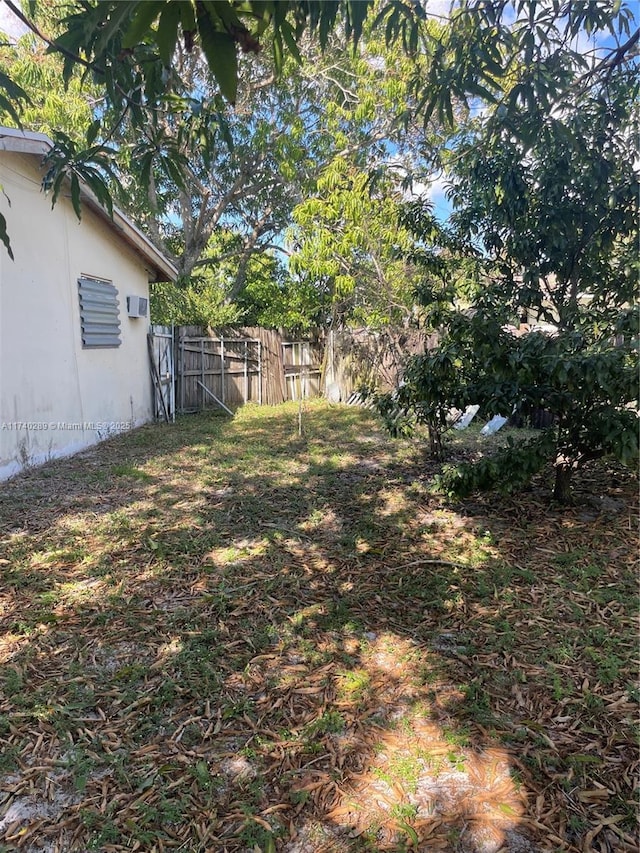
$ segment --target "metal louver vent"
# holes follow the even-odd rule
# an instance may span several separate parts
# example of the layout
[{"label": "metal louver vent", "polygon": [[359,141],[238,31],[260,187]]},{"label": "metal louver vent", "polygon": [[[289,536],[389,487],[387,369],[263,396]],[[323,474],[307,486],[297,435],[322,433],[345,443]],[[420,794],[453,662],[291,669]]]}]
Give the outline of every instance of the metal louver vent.
[{"label": "metal louver vent", "polygon": [[78,279],[82,344],[84,348],[118,347],[121,343],[119,313],[119,306],[116,287],[110,282],[93,279],[84,276]]}]

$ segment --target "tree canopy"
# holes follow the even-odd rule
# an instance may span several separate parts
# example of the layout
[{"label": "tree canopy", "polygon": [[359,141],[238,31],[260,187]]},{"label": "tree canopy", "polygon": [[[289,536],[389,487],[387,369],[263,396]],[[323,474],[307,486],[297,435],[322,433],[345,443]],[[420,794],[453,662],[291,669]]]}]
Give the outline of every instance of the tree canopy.
[{"label": "tree canopy", "polygon": [[[183,134],[166,133],[167,124],[191,125],[208,152],[230,142],[227,130],[228,114],[221,105],[238,101],[248,58],[272,64],[274,74],[289,77],[293,63],[304,65],[305,43],[311,41],[325,51],[337,40],[358,54],[365,34],[373,32],[411,61],[410,92],[402,117],[406,128],[437,118],[441,125],[454,126],[458,108],[471,106],[480,99],[496,111],[511,115],[542,108],[548,112],[569,88],[586,91],[596,78],[606,80],[632,59],[639,35],[629,5],[603,0],[575,0],[542,4],[536,0],[460,0],[447,16],[429,12],[430,5],[410,0],[259,0],[208,2],[189,0],[136,0],[132,2],[74,0],[56,32],[8,0],[7,5],[62,58],[64,80],[68,85],[79,71],[85,83],[98,87],[103,99],[87,132],[84,148],[62,144],[52,157],[54,194],[61,186],[55,182],[57,170],[87,180],[102,198],[108,193],[108,165],[116,151],[111,143],[123,124],[141,133],[146,151],[136,152],[142,161],[136,177],[147,189],[155,166],[161,165],[171,180],[182,176],[177,167],[185,158]],[[190,57],[202,57],[211,78],[201,75],[194,85],[184,87],[176,80],[176,58],[189,64]],[[0,78],[5,107],[19,114],[23,91],[7,76]],[[600,40],[585,51],[584,36]],[[250,101],[259,105],[263,88]],[[33,0],[28,4],[31,14],[38,4]],[[388,77],[394,77],[395,67],[387,67]]]}]

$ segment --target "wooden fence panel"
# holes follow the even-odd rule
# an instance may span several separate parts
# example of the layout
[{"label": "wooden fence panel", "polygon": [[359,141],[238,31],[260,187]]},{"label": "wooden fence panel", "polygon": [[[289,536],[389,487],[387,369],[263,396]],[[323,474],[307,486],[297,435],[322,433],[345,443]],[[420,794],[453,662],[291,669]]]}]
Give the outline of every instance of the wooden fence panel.
[{"label": "wooden fence panel", "polygon": [[179,327],[176,337],[177,361],[177,400],[180,411],[193,411],[219,407],[233,409],[249,401],[261,402],[262,391],[260,376],[262,370],[261,355],[261,345],[260,340],[204,334],[202,329],[191,327]]},{"label": "wooden fence panel", "polygon": [[[239,327],[210,330],[199,327],[182,326],[177,331],[178,348],[189,339],[209,338],[223,341],[225,358],[225,382],[224,387],[225,401],[232,409],[246,400],[271,405],[275,405],[296,397],[291,395],[291,387],[287,384],[283,354],[283,339],[280,332],[259,327]],[[182,392],[178,394],[178,403],[187,410],[199,407],[193,386],[191,371],[196,372],[196,365],[189,359],[197,359],[197,353],[185,356],[184,402],[182,398]],[[322,359],[322,348],[320,344],[304,342],[304,346],[309,346],[314,367],[309,370],[308,387],[310,397],[320,395],[320,367]],[[256,342],[250,350],[250,368],[246,379],[242,368],[234,373],[234,359],[244,358],[244,340]],[[222,370],[219,346],[215,351],[218,355],[219,363],[212,369],[216,371]],[[291,363],[290,367],[295,373],[295,364]],[[317,369],[317,375],[313,376],[313,369]],[[248,385],[248,392],[246,396],[244,392]],[[209,405],[216,405],[212,399]]]},{"label": "wooden fence panel", "polygon": [[282,341],[284,378],[286,385],[287,399],[294,400],[313,398],[321,395],[322,362],[323,356],[323,346],[320,342],[302,341]]},{"label": "wooden fence panel", "polygon": [[353,392],[364,386],[384,391],[393,390],[398,387],[406,363],[412,355],[424,352],[437,344],[437,335],[428,335],[420,330],[389,328],[376,332],[366,329],[347,329],[330,331],[326,343],[324,359],[324,379],[325,391],[330,399],[348,400]]},{"label": "wooden fence panel", "polygon": [[278,331],[265,329],[260,327],[245,327],[235,330],[242,336],[259,340],[261,344],[261,402],[268,405],[275,405],[283,402],[287,399],[282,356],[282,337]]},{"label": "wooden fence panel", "polygon": [[362,384],[384,390],[396,388],[408,358],[433,346],[438,339],[417,330],[391,329],[375,332],[366,329],[330,331],[326,340],[298,341],[284,340],[280,332],[256,327],[211,330],[195,326],[184,326],[176,328],[176,405],[180,411],[194,411],[204,408],[227,407],[232,410],[248,401],[273,405],[292,399],[317,396],[325,392],[332,400],[347,400]]}]

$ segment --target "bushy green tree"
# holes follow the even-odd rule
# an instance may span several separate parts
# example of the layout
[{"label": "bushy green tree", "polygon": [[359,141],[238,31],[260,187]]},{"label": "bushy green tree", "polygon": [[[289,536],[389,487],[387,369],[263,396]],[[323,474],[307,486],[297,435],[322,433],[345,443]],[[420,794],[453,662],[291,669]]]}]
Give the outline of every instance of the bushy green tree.
[{"label": "bushy green tree", "polygon": [[343,158],[336,158],[318,181],[317,191],[295,208],[293,214],[294,224],[288,234],[293,247],[290,263],[293,274],[317,289],[325,298],[335,323],[342,324],[349,322],[375,326],[405,322],[412,315],[416,282],[414,270],[405,257],[412,243],[411,235],[399,222],[400,187],[387,181],[371,188],[368,175]]},{"label": "bushy green tree", "polygon": [[[518,486],[549,460],[555,465],[555,498],[568,501],[572,473],[588,461],[610,453],[627,464],[638,456],[638,207],[637,145],[634,130],[638,90],[635,73],[620,72],[550,110],[511,114],[507,122],[496,113],[478,121],[456,150],[450,193],[456,209],[452,219],[461,241],[467,238],[468,252],[491,273],[464,311],[453,301],[439,349],[413,361],[407,373],[407,384],[399,391],[400,404],[431,427],[441,425],[446,408],[478,403],[486,415],[544,409],[553,417],[553,424],[539,440],[447,474],[443,483],[458,493],[485,486]],[[547,324],[544,330],[518,335],[513,332],[522,318]],[[443,365],[447,368],[446,381],[438,384]],[[527,126],[514,132],[517,121]]]},{"label": "bushy green tree", "polygon": [[78,140],[83,140],[87,130],[92,122],[96,99],[92,98],[91,92],[81,88],[79,74],[65,89],[61,77],[62,63],[59,56],[47,54],[43,43],[32,33],[26,33],[13,44],[7,44],[0,52],[0,68],[30,94],[30,102],[21,110],[20,121],[7,110],[0,113],[0,124],[15,127],[20,125],[28,129],[44,133],[53,138],[59,131]]},{"label": "bushy green tree", "polygon": [[[487,488],[513,490],[524,485],[549,462],[555,469],[554,497],[561,502],[569,501],[572,474],[587,462],[609,454],[626,464],[638,463],[638,373],[637,350],[638,331],[637,314],[631,309],[620,313],[614,326],[585,323],[579,331],[529,332],[518,336],[500,320],[502,312],[487,302],[471,314],[461,312],[453,314],[439,347],[412,360],[404,376],[405,381],[392,400],[395,412],[410,413],[417,422],[428,426],[433,453],[441,453],[441,439],[448,426],[447,416],[451,409],[478,404],[486,417],[544,410],[553,415],[553,422],[539,437],[522,441],[494,455],[447,470],[439,484],[447,491],[460,495]],[[390,410],[388,397],[384,402],[386,413]]]},{"label": "bushy green tree", "polygon": [[189,278],[180,280],[177,284],[162,283],[151,286],[151,318],[153,322],[163,324],[203,325],[213,328],[236,325],[286,329],[290,333],[304,332],[322,323],[323,316],[317,293],[302,283],[292,278],[276,253],[265,252],[253,254],[248,260],[246,272],[246,284],[241,293],[230,299],[230,291],[233,287],[236,258],[234,248],[240,239],[234,231],[222,230],[212,236],[202,258],[209,262],[199,266]]},{"label": "bushy green tree", "polygon": [[248,273],[247,284],[241,295],[236,299],[235,304],[244,325],[278,329],[282,329],[292,335],[304,334],[315,328],[325,325],[330,307],[324,304],[316,290],[310,284],[291,275],[290,270],[281,263],[273,256],[262,254],[252,259]]}]

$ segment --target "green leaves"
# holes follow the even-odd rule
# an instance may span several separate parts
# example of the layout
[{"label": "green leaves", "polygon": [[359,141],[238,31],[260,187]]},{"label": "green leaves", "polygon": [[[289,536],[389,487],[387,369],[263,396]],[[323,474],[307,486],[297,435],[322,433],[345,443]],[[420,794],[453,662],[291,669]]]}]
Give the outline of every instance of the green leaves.
[{"label": "green leaves", "polygon": [[[530,333],[518,336],[505,330],[497,319],[500,305],[496,304],[494,310],[487,304],[472,315],[451,315],[449,325],[437,348],[411,360],[404,374],[405,383],[394,396],[395,406],[405,421],[413,417],[428,427],[437,449],[446,424],[450,408],[464,409],[467,404],[480,404],[484,416],[516,412],[523,421],[545,409],[549,425],[539,438],[516,443],[497,454],[489,454],[477,462],[447,469],[438,486],[449,495],[464,496],[481,489],[510,490],[523,487],[546,463],[559,459],[564,470],[578,469],[587,461],[610,453],[626,465],[638,463],[638,387],[636,346],[631,328],[618,324],[614,316],[607,322],[608,337],[585,322],[583,332]],[[380,410],[395,431],[397,415],[388,408]],[[614,340],[612,336],[615,329],[628,329]]]},{"label": "green leaves", "polygon": [[68,186],[72,205],[77,217],[81,219],[81,200],[85,187],[94,194],[99,203],[106,209],[109,215],[113,216],[113,203],[108,181],[112,176],[112,159],[115,151],[107,146],[99,145],[83,150],[65,134],[59,133],[54,136],[54,146],[44,159],[46,170],[42,183],[43,189],[51,194],[53,208],[64,188]]},{"label": "green leaves", "polygon": [[524,440],[517,444],[513,442],[507,448],[482,458],[478,462],[444,466],[443,473],[435,478],[435,489],[451,498],[463,498],[479,491],[496,491],[506,494],[522,489],[531,481],[532,477],[553,460],[555,455],[555,444],[552,431],[546,431],[536,438]]},{"label": "green leaves", "polygon": [[178,38],[178,25],[182,18],[182,3],[173,1],[166,4],[161,12],[156,35],[156,39],[160,56],[165,66],[170,67]]},{"label": "green leaves", "polygon": [[0,73],[0,110],[4,111],[9,114],[18,126],[21,126],[20,119],[20,111],[23,105],[31,103],[30,98],[22,87],[1,70]]},{"label": "green leaves", "polygon": [[364,24],[373,5],[369,0],[346,0],[345,5],[345,16],[346,20],[345,29],[345,33],[348,39],[353,41],[354,51],[362,35]]},{"label": "green leaves", "polygon": [[327,294],[335,321],[368,323],[377,326],[390,322],[401,322],[410,316],[414,301],[415,269],[411,268],[403,256],[412,242],[406,229],[397,226],[399,209],[399,190],[389,178],[377,182],[375,188],[371,187],[367,173],[359,170],[343,156],[339,155],[330,162],[318,179],[316,194],[300,203],[293,212],[294,225],[290,230],[290,238],[297,248],[289,262],[294,274],[314,283],[318,290]]},{"label": "green leaves", "polygon": [[216,79],[225,98],[231,103],[235,103],[237,92],[237,72],[238,74],[236,43],[232,36],[225,32],[215,31],[211,18],[202,11],[202,6],[198,6],[198,24],[202,47],[208,63],[210,70]]},{"label": "green leaves", "polygon": [[[522,115],[506,112],[477,121],[452,158],[452,199],[457,209],[451,219],[456,229],[450,250],[474,254],[479,234],[489,275],[474,296],[468,312],[444,304],[438,315],[446,330],[437,349],[410,363],[398,399],[405,412],[427,425],[436,450],[449,408],[480,404],[484,415],[516,413],[535,422],[542,411],[550,425],[538,441],[526,443],[445,472],[439,486],[449,494],[463,495],[482,488],[522,487],[545,462],[554,462],[557,476],[556,497],[566,500],[568,476],[588,461],[610,453],[626,464],[634,464],[638,453],[638,389],[635,312],[628,305],[637,306],[637,259],[631,263],[630,250],[638,254],[638,183],[628,142],[633,136],[635,86],[619,78],[604,92],[565,100],[562,115],[551,116],[542,109]],[[514,333],[525,308],[528,320],[548,323],[546,332]],[[441,267],[444,284],[440,296],[434,286],[422,290],[428,301],[446,301],[449,268]],[[432,236],[430,222],[418,212],[413,221],[414,234]],[[523,97],[535,103],[537,96],[531,87]],[[636,291],[627,286],[635,272]]]},{"label": "green leaves", "polygon": [[160,13],[170,5],[178,7],[183,4],[175,2],[171,4],[166,2],[166,0],[148,0],[144,3],[138,3],[135,13],[132,17],[130,24],[122,40],[122,46],[126,49],[131,49],[143,41],[149,35],[152,25]]},{"label": "green leaves", "polygon": [[11,247],[10,238],[7,231],[7,224],[6,219],[3,214],[0,213],[0,240],[3,244],[11,260],[15,260],[13,252]]},{"label": "green leaves", "polygon": [[77,174],[72,172],[70,175],[71,197],[73,207],[79,221],[81,218],[80,189],[80,182]]}]

